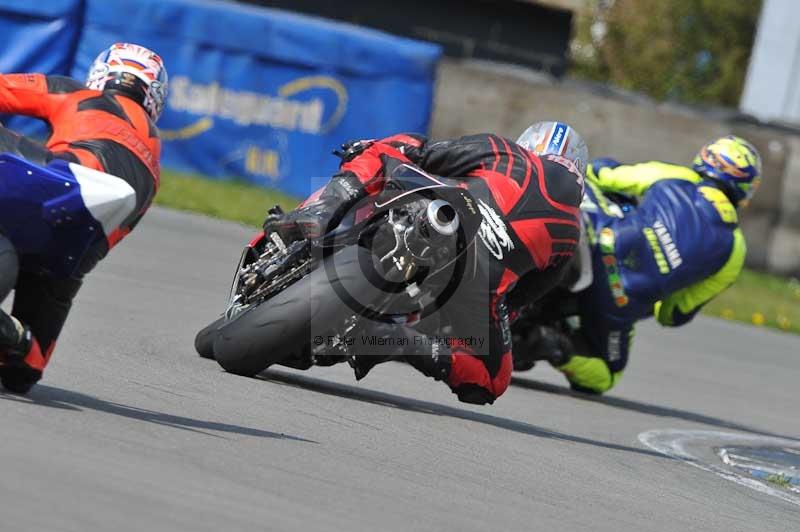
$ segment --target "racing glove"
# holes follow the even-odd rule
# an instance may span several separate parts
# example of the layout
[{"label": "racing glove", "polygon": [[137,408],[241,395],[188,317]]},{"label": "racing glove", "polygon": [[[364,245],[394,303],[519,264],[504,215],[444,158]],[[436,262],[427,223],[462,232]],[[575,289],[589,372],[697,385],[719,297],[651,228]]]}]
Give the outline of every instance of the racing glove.
[{"label": "racing glove", "polygon": [[374,144],[375,140],[353,140],[342,144],[340,149],[332,151],[334,152],[332,153],[341,159],[343,164],[351,161],[360,155]]},{"label": "racing glove", "polygon": [[356,176],[342,174],[332,178],[320,195],[318,199],[288,213],[273,211],[266,217],[263,227],[265,234],[277,233],[285,244],[304,239],[315,239],[327,233],[335,227],[350,207],[367,195],[361,183]]}]

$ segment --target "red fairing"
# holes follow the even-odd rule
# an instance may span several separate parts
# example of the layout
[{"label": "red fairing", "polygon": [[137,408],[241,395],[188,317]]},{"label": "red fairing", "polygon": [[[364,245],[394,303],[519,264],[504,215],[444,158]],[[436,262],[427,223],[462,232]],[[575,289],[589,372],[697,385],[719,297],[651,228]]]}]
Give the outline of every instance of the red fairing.
[{"label": "red fairing", "polygon": [[256,247],[259,243],[263,241],[265,237],[265,235],[262,231],[261,233],[256,234],[250,241],[247,246],[248,247],[252,248]]}]

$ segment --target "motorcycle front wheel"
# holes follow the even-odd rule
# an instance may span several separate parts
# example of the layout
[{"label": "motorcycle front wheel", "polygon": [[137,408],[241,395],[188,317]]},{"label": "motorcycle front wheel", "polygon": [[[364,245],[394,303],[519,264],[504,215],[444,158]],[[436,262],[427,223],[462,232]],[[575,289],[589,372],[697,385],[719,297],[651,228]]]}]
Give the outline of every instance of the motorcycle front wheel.
[{"label": "motorcycle front wheel", "polygon": [[245,310],[228,320],[221,318],[202,330],[197,336],[195,345],[200,356],[214,359],[228,372],[245,376],[257,375],[272,365],[293,357],[302,357],[314,344],[319,345],[329,334],[337,332],[348,318],[358,313],[358,304],[371,304],[388,295],[373,276],[364,274],[363,265],[372,263],[370,252],[361,246],[353,245],[339,251],[324,260],[318,268],[263,303]]}]

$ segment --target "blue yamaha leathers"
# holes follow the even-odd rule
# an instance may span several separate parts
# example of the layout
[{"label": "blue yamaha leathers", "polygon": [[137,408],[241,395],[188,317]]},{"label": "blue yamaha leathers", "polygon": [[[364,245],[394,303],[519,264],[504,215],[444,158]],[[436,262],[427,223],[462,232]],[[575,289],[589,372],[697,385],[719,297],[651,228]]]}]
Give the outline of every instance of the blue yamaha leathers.
[{"label": "blue yamaha leathers", "polygon": [[[529,369],[537,359],[550,360],[579,389],[601,394],[615,385],[626,365],[636,322],[653,315],[664,326],[679,326],[689,322],[704,305],[735,281],[744,263],[746,246],[738,221],[736,205],[719,182],[709,179],[689,168],[656,161],[624,166],[609,158],[591,161],[587,169],[587,190],[581,207],[586,235],[582,240],[580,265],[584,267],[576,283],[554,293],[522,312],[512,327],[513,336],[527,339],[532,355],[515,357],[515,370]],[[565,334],[573,345],[560,344]],[[515,298],[526,303],[523,292]],[[537,325],[550,327],[544,333]]]},{"label": "blue yamaha leathers", "polygon": [[55,160],[44,168],[10,154],[0,154],[0,236],[10,240],[19,255],[21,269],[39,271],[58,278],[65,278],[77,276],[83,258],[92,246],[107,238],[135,208],[136,198],[134,189],[121,179],[67,161]]}]

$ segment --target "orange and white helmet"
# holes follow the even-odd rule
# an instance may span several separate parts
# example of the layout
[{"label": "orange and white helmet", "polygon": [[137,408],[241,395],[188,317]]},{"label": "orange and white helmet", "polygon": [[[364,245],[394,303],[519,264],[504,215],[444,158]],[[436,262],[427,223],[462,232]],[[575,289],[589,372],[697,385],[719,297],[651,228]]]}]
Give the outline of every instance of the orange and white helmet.
[{"label": "orange and white helmet", "polygon": [[167,71],[160,56],[145,47],[128,43],[115,43],[99,54],[90,67],[86,82],[87,87],[94,90],[116,90],[139,102],[154,122],[158,120],[166,102],[168,83]]}]

